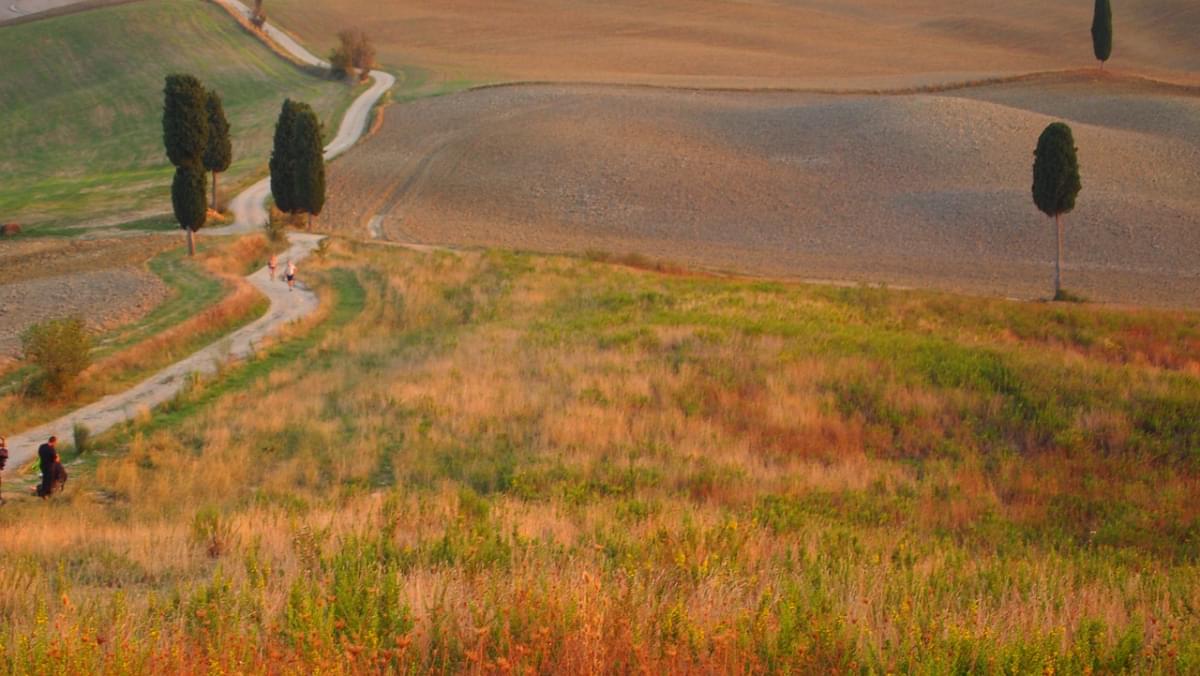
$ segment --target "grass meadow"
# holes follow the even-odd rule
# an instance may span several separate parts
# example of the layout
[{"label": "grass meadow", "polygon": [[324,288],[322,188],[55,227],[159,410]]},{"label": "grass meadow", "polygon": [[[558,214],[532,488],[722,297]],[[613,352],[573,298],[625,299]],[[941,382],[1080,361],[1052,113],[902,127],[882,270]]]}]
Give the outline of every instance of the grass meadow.
[{"label": "grass meadow", "polygon": [[0,671],[19,673],[396,673],[425,672],[1194,673],[1200,669],[1200,326],[1196,314],[1013,302],[930,293],[727,279],[592,260],[486,251],[428,252],[337,242],[303,274],[322,293],[322,309],[249,361],[193,385],[163,410],[100,438],[62,496],[48,503],[13,501],[0,514]]},{"label": "grass meadow", "polygon": [[222,95],[233,138],[234,164],[219,182],[228,194],[249,179],[265,173],[274,124],[282,101],[288,96],[309,102],[331,130],[353,96],[347,85],[314,76],[271,52],[215,5],[197,0],[148,0],[0,28],[0,62],[9,65],[0,81],[0,172],[6,177],[0,188],[0,220],[45,226],[126,214],[170,212],[171,170],[162,146],[161,121],[163,79],[168,73],[189,72]]}]

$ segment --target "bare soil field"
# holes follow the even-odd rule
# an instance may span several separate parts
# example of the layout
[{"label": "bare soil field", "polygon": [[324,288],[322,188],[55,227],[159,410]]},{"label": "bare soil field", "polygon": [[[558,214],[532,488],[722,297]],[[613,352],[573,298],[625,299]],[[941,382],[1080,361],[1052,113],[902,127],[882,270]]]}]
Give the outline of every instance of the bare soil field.
[{"label": "bare soil field", "polygon": [[[354,26],[366,28],[379,48],[381,62],[394,69],[416,64],[444,77],[482,81],[517,80],[588,81],[734,87],[896,86],[975,78],[984,73],[1008,73],[1080,67],[1093,64],[1090,32],[1092,2],[1075,0],[947,1],[943,0],[742,0],[620,0],[582,3],[569,0],[413,0],[405,3],[368,0],[268,0],[266,7],[272,18],[323,53],[333,46],[337,30]],[[1200,21],[1200,4],[1190,0],[1128,0],[1116,4],[1113,67],[1194,75],[1200,64],[1195,38]]]},{"label": "bare soil field", "polygon": [[145,269],[145,262],[154,255],[179,243],[176,237],[155,236],[88,240],[58,239],[34,239],[6,242],[0,249],[0,270],[5,271],[0,286],[0,368],[19,354],[20,334],[32,324],[49,319],[75,315],[82,316],[94,330],[105,330],[139,318],[163,300],[169,291],[160,280]]},{"label": "bare soil field", "polygon": [[433,244],[496,246],[545,251],[634,253],[706,268],[775,276],[881,282],[1028,298],[1045,296],[1050,288],[1055,236],[1052,223],[1033,207],[1030,195],[1032,153],[1039,132],[1052,120],[1067,119],[1075,130],[1084,183],[1076,211],[1067,217],[1065,285],[1090,299],[1194,307],[1200,266],[1200,95],[1115,76],[1067,75],[930,95],[865,96],[677,91],[619,87],[531,86],[489,88],[390,108],[380,132],[330,166],[330,200],[320,222],[365,237],[371,227],[387,238]]}]

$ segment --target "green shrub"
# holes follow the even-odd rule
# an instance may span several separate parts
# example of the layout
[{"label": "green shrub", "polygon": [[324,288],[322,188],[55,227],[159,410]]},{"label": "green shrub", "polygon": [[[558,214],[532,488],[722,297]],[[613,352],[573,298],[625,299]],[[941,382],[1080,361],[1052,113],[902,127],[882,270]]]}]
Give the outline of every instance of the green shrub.
[{"label": "green shrub", "polygon": [[30,326],[22,336],[22,347],[26,360],[35,365],[40,372],[39,389],[48,394],[60,394],[66,391],[77,377],[90,363],[91,338],[81,318],[72,317],[47,321]]}]

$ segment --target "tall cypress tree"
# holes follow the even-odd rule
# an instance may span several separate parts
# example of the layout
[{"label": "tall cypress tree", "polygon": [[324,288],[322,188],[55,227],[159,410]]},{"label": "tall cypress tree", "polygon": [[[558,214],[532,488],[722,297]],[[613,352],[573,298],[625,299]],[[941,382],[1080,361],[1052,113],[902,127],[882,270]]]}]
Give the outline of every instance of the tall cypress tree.
[{"label": "tall cypress tree", "polygon": [[275,128],[273,148],[269,164],[271,190],[277,208],[284,213],[292,213],[296,212],[295,175],[294,141],[295,133],[297,104],[289,99],[283,103]]},{"label": "tall cypress tree", "polygon": [[[177,220],[186,233],[189,255],[195,255],[194,234],[206,221],[204,157],[209,141],[209,117],[207,108],[208,94],[195,76],[183,74],[171,74],[164,79],[163,138],[168,158],[177,169],[172,185],[172,203]],[[200,212],[195,211],[198,203]]]},{"label": "tall cypress tree", "polygon": [[294,157],[296,162],[295,189],[297,211],[303,211],[309,215],[308,221],[310,228],[312,216],[319,215],[323,208],[326,198],[324,155],[319,118],[309,105],[299,103],[294,138]]},{"label": "tall cypress tree", "polygon": [[204,225],[207,215],[205,173],[201,166],[194,164],[188,164],[176,168],[171,191],[173,210],[180,225],[186,232],[189,255],[195,255],[194,233]]},{"label": "tall cypress tree", "polygon": [[165,78],[163,117],[163,132],[164,144],[168,158],[173,165],[177,167],[187,164],[199,164],[207,147],[209,134],[207,107],[207,92],[195,76],[183,74],[171,74]]},{"label": "tall cypress tree", "polygon": [[1100,68],[1103,69],[1104,64],[1111,56],[1113,43],[1112,14],[1110,0],[1096,0],[1091,31],[1093,40],[1094,54],[1100,62]]},{"label": "tall cypress tree", "polygon": [[217,200],[218,183],[217,174],[228,169],[232,160],[232,145],[229,133],[230,127],[225,114],[221,97],[217,92],[208,92],[206,102],[209,130],[209,136],[207,146],[203,158],[204,167],[212,174],[212,207],[215,211],[218,207]]},{"label": "tall cypress tree", "polygon": [[1073,210],[1077,196],[1081,189],[1077,152],[1071,128],[1065,123],[1057,122],[1049,125],[1040,135],[1034,155],[1032,194],[1035,204],[1043,213],[1054,218],[1057,232],[1057,252],[1054,283],[1056,300],[1062,296],[1061,273],[1064,234],[1061,216]]}]

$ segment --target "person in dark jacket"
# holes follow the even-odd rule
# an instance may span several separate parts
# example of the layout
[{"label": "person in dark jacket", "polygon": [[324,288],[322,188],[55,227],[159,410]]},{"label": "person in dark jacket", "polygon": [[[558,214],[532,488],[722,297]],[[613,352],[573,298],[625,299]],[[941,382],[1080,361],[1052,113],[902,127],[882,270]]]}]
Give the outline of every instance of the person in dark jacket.
[{"label": "person in dark jacket", "polygon": [[[6,446],[6,439],[0,435],[0,474],[5,469],[6,463],[9,457],[9,452]],[[0,504],[4,504],[5,501],[0,492]]]},{"label": "person in dark jacket", "polygon": [[37,495],[42,496],[45,490],[47,495],[51,484],[53,467],[58,458],[56,447],[57,440],[56,436],[50,436],[48,441],[40,446],[38,450],[39,466],[42,476],[42,481],[37,490]]},{"label": "person in dark jacket", "polygon": [[44,480],[43,484],[38,487],[37,492],[37,496],[43,499],[63,490],[68,477],[67,472],[58,455],[56,454],[50,469],[48,482]]}]

